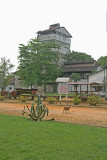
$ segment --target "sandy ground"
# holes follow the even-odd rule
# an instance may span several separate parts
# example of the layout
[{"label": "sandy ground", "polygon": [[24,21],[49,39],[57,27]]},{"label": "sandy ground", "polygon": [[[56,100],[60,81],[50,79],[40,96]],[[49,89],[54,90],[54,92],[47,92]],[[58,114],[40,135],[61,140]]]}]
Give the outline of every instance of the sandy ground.
[{"label": "sandy ground", "polygon": [[[76,105],[70,104],[70,109],[68,113],[63,113],[63,109],[65,104],[63,103],[60,105],[57,103],[52,105],[46,104],[46,105],[49,110],[49,117],[45,116],[45,119],[55,118],[55,121],[65,122],[72,123],[88,125],[92,126],[107,127],[107,104],[99,105],[95,107],[91,106],[90,105],[85,103],[80,105],[74,106]],[[31,105],[29,104],[20,103],[0,102],[0,114],[7,114],[11,115],[22,116],[22,111],[24,107],[24,106],[28,105],[29,106]]]}]

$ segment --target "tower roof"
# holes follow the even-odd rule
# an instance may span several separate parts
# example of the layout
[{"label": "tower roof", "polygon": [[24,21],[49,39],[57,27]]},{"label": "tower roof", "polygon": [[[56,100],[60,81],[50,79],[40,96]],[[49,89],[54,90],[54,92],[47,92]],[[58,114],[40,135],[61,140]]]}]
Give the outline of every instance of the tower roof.
[{"label": "tower roof", "polygon": [[[50,25],[49,29],[43,30],[43,31],[38,31],[37,34],[46,35],[46,34],[51,34],[53,32],[57,31],[57,32],[63,32],[64,31],[64,35],[66,33],[67,36],[69,37],[72,38],[71,34],[67,31],[65,27],[60,27],[60,23],[52,24],[52,25]],[[62,31],[62,30],[64,30]]]}]

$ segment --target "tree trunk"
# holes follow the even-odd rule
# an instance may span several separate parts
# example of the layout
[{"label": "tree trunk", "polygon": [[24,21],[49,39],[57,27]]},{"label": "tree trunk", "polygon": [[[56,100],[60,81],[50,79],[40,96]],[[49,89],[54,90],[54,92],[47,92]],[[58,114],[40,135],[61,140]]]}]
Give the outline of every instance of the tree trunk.
[{"label": "tree trunk", "polygon": [[44,93],[46,93],[46,84],[44,84]]}]

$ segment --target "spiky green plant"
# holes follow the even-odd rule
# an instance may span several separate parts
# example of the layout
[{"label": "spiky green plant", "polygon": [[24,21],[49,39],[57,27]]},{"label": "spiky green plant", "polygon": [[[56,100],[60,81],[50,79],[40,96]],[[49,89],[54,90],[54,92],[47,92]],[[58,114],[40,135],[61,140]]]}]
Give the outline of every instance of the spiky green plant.
[{"label": "spiky green plant", "polygon": [[44,105],[43,105],[41,100],[40,97],[41,96],[38,96],[37,105],[35,108],[34,104],[31,104],[31,108],[29,108],[26,104],[26,106],[28,110],[26,112],[25,106],[23,111],[22,113],[24,116],[25,112],[30,118],[31,119],[36,121],[40,120],[41,121],[44,117],[47,112],[47,117],[48,115],[48,108]]}]

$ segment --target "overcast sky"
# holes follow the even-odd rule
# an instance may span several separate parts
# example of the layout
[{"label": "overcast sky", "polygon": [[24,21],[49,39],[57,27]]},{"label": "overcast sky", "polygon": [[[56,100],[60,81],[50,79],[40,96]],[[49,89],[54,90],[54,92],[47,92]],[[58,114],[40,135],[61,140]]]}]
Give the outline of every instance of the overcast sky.
[{"label": "overcast sky", "polygon": [[84,52],[90,55],[96,60],[102,56],[107,56],[107,41],[106,20],[107,0],[52,0],[54,1],[48,0],[0,0],[0,58],[5,57],[10,60],[12,64],[14,64],[16,68],[18,64],[17,57],[19,53],[18,50],[19,44],[25,44],[32,38],[36,37],[37,31],[42,30],[48,29],[50,24],[60,23],[60,25],[65,27],[72,36],[71,45],[71,50],[80,52]]}]

